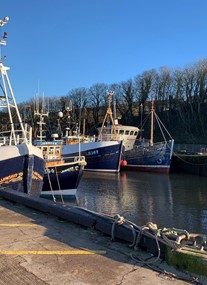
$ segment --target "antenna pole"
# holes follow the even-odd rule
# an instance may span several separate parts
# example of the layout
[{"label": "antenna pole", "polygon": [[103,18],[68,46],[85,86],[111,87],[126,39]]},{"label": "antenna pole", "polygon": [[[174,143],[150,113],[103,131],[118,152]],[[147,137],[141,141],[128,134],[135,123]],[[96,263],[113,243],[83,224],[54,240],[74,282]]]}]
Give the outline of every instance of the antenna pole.
[{"label": "antenna pole", "polygon": [[150,145],[152,146],[154,143],[154,97],[152,93],[152,100],[151,115],[151,134]]}]

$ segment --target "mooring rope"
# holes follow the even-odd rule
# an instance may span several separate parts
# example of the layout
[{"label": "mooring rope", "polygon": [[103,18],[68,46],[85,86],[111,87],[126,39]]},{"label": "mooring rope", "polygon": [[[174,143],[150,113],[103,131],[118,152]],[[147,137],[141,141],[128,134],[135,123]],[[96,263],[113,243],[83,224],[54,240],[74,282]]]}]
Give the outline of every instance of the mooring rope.
[{"label": "mooring rope", "polygon": [[116,225],[120,226],[118,225],[123,225],[125,223],[126,226],[131,229],[133,236],[133,241],[131,245],[129,246],[132,247],[133,247],[135,243],[136,239],[136,232],[132,224],[133,223],[130,223],[123,217],[118,214],[114,217],[114,221],[112,225],[111,234],[111,238],[112,242],[114,239],[114,235],[115,227]]},{"label": "mooring rope", "polygon": [[61,189],[58,175],[56,166],[55,168],[56,178],[57,179],[58,187],[59,190],[62,203],[64,206],[64,201],[62,193],[62,189]]},{"label": "mooring rope", "polygon": [[[202,242],[199,249],[202,250],[206,249],[207,241],[207,236],[191,234],[187,231],[185,229],[169,228],[158,229],[157,225],[150,222],[143,226],[144,227],[139,227],[118,214],[114,218],[112,225],[111,234],[111,240],[114,240],[115,236],[115,225],[121,226],[119,225],[124,225],[132,230],[133,236],[133,242],[130,246],[137,250],[140,244],[141,239],[143,235],[147,236],[150,238],[155,239],[156,244],[157,248],[157,257],[152,261],[141,260],[141,259],[136,257],[133,252],[131,254],[131,258],[136,261],[148,265],[156,263],[160,259],[161,251],[159,242],[161,242],[175,250],[180,249],[186,245],[181,243],[182,240],[189,241],[191,238],[200,237],[202,238]],[[194,249],[196,244],[194,240]],[[198,247],[195,248],[198,249]]]},{"label": "mooring rope", "polygon": [[138,260],[131,252],[131,258],[136,261],[139,262],[141,262],[145,264],[152,264],[157,262],[160,258],[160,247],[158,239],[157,230],[157,225],[150,222],[148,223],[142,227],[137,236],[136,241],[134,247],[135,250],[137,250],[141,240],[141,238],[143,234],[147,229],[147,231],[151,230],[153,232],[152,237],[153,239],[154,237],[156,242],[157,248],[157,250],[158,254],[155,260],[151,261],[140,260],[142,259],[139,258]]},{"label": "mooring rope", "polygon": [[50,189],[53,197],[53,200],[56,204],[56,200],[53,189],[52,188],[51,179],[50,178],[48,166],[46,169],[48,177],[48,180],[50,185]]}]

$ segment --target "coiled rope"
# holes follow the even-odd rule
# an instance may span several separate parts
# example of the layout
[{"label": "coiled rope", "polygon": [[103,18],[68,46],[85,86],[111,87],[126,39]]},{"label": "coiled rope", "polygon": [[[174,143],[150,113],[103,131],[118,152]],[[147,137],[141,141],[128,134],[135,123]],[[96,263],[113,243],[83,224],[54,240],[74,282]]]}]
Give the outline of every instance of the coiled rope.
[{"label": "coiled rope", "polygon": [[[118,214],[114,218],[112,225],[111,234],[111,240],[114,240],[115,236],[115,229],[116,225],[121,226],[119,225],[124,225],[130,229],[131,229],[133,237],[133,241],[130,247],[134,247],[135,251],[139,247],[141,239],[143,235],[147,236],[150,238],[155,239],[157,247],[158,256],[153,262],[153,263],[157,261],[160,257],[160,247],[159,242],[161,242],[175,250],[180,249],[186,245],[181,241],[188,241],[193,238],[193,242],[192,246],[198,250],[207,250],[207,238],[205,235],[195,234],[191,234],[187,231],[185,229],[169,228],[158,229],[157,225],[150,222],[143,226],[139,227]],[[196,242],[195,238],[200,238],[203,239],[199,247]]]},{"label": "coiled rope", "polygon": [[132,247],[133,247],[135,243],[136,239],[136,232],[134,227],[132,223],[131,223],[123,217],[118,214],[114,217],[114,221],[112,225],[111,234],[111,238],[112,242],[114,239],[114,235],[115,227],[116,225],[120,226],[118,225],[123,225],[125,223],[126,226],[131,229],[133,236],[133,243],[129,246]]}]

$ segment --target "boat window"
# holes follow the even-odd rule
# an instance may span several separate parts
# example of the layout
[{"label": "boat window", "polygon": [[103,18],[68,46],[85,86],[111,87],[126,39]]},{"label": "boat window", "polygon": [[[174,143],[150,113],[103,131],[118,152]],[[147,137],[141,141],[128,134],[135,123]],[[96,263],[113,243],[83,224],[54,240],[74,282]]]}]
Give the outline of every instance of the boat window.
[{"label": "boat window", "polygon": [[125,133],[127,135],[129,135],[129,130],[126,130]]},{"label": "boat window", "polygon": [[124,134],[124,130],[119,130],[119,134],[123,135]]},{"label": "boat window", "polygon": [[45,158],[46,158],[48,150],[48,148],[44,146],[43,147],[39,147],[42,151],[44,159]]},{"label": "boat window", "polygon": [[130,131],[130,135],[134,135],[134,131]]},{"label": "boat window", "polygon": [[138,132],[136,130],[134,134],[136,137],[138,134]]},{"label": "boat window", "polygon": [[49,154],[54,154],[55,153],[54,148],[55,147],[50,147],[49,152]]},{"label": "boat window", "polygon": [[59,155],[60,153],[60,147],[58,147],[60,146],[56,147],[56,152],[55,150],[56,155]]}]

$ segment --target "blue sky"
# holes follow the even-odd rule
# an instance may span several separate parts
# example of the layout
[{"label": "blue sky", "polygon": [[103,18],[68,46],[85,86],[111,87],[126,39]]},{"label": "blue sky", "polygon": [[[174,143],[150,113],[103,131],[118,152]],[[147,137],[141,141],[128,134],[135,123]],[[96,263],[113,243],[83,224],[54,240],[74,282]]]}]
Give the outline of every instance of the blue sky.
[{"label": "blue sky", "polygon": [[8,34],[7,46],[2,48],[2,55],[8,56],[5,65],[10,66],[9,77],[18,103],[32,99],[37,92],[39,83],[39,91],[47,97],[54,97],[65,96],[72,89],[84,87],[88,88],[97,83],[113,84],[131,79],[145,71],[153,68],[158,69],[162,66],[168,66],[172,68],[183,68],[207,57],[207,0],[202,0],[1,0],[0,19],[9,16],[10,20],[1,30],[1,35],[5,30]]}]

